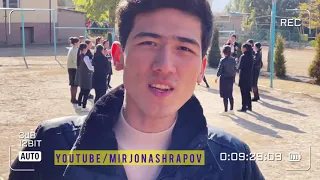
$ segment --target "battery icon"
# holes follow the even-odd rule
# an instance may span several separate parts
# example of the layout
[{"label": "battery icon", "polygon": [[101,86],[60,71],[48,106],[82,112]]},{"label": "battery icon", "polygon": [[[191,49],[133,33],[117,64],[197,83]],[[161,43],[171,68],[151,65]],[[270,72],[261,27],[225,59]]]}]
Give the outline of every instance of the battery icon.
[{"label": "battery icon", "polygon": [[301,154],[298,152],[290,152],[289,155],[289,162],[300,162],[301,160]]}]

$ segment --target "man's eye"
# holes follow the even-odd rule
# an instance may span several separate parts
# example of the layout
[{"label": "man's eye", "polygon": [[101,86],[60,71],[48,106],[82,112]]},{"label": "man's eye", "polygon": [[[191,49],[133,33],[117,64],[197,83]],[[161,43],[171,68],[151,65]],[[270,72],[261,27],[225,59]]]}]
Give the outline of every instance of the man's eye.
[{"label": "man's eye", "polygon": [[193,51],[186,47],[182,46],[177,49],[184,51],[188,51],[192,53],[193,53]]},{"label": "man's eye", "polygon": [[141,45],[149,45],[156,46],[156,43],[155,43],[151,41],[146,41],[138,44]]}]

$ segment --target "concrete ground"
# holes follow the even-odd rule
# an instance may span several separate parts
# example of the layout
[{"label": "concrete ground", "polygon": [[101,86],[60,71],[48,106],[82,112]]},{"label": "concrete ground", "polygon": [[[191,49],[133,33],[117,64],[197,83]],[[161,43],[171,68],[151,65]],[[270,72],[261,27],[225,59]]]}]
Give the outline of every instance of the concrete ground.
[{"label": "concrete ground", "polygon": [[[267,88],[261,88],[261,101],[253,104],[253,112],[245,113],[237,113],[226,117],[218,115],[223,109],[222,100],[219,95],[218,84],[213,83],[212,69],[206,76],[212,88],[208,89],[202,86],[197,86],[195,92],[203,107],[205,115],[209,124],[221,128],[239,138],[248,144],[253,152],[265,155],[269,153],[270,156],[277,153],[282,155],[281,161],[269,160],[258,161],[259,166],[266,179],[281,180],[319,179],[320,173],[317,167],[320,165],[320,131],[319,133],[320,100],[313,97],[301,94],[290,93]],[[13,146],[10,158],[14,159],[20,149],[18,145],[18,136],[19,132],[26,132],[33,131],[40,122],[44,120],[63,116],[78,115],[83,115],[83,113],[79,112],[73,108],[69,101],[69,92],[67,71],[59,66],[52,57],[32,57],[27,60],[31,64],[29,69],[25,68],[23,62],[8,58],[1,58],[2,67],[0,67],[0,137],[2,146],[0,146],[0,177],[7,178],[9,171],[9,150],[8,146]],[[112,80],[112,86],[116,86],[122,83],[122,72],[114,72]],[[302,158],[300,162],[289,162],[289,153],[292,152],[300,153]],[[235,86],[234,89],[236,109],[240,108],[241,101],[239,88]],[[59,57],[63,65],[65,65],[65,57]],[[89,102],[89,108],[93,103]],[[311,154],[308,152],[311,146]]]}]

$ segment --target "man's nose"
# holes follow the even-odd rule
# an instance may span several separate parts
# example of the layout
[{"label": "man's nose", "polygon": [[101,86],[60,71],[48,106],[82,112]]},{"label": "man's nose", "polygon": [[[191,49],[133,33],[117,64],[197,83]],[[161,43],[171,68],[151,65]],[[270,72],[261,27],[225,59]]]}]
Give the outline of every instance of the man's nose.
[{"label": "man's nose", "polygon": [[176,72],[175,61],[176,56],[175,55],[173,51],[168,47],[170,46],[166,46],[159,49],[152,66],[153,71],[161,72],[165,74],[172,74]]}]

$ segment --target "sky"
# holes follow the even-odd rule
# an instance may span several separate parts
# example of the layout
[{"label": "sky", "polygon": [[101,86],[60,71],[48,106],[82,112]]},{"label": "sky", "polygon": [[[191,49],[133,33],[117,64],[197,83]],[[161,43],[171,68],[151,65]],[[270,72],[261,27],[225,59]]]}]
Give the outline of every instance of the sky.
[{"label": "sky", "polygon": [[213,12],[223,12],[224,8],[231,0],[210,0],[213,1],[213,9],[212,7]]}]

